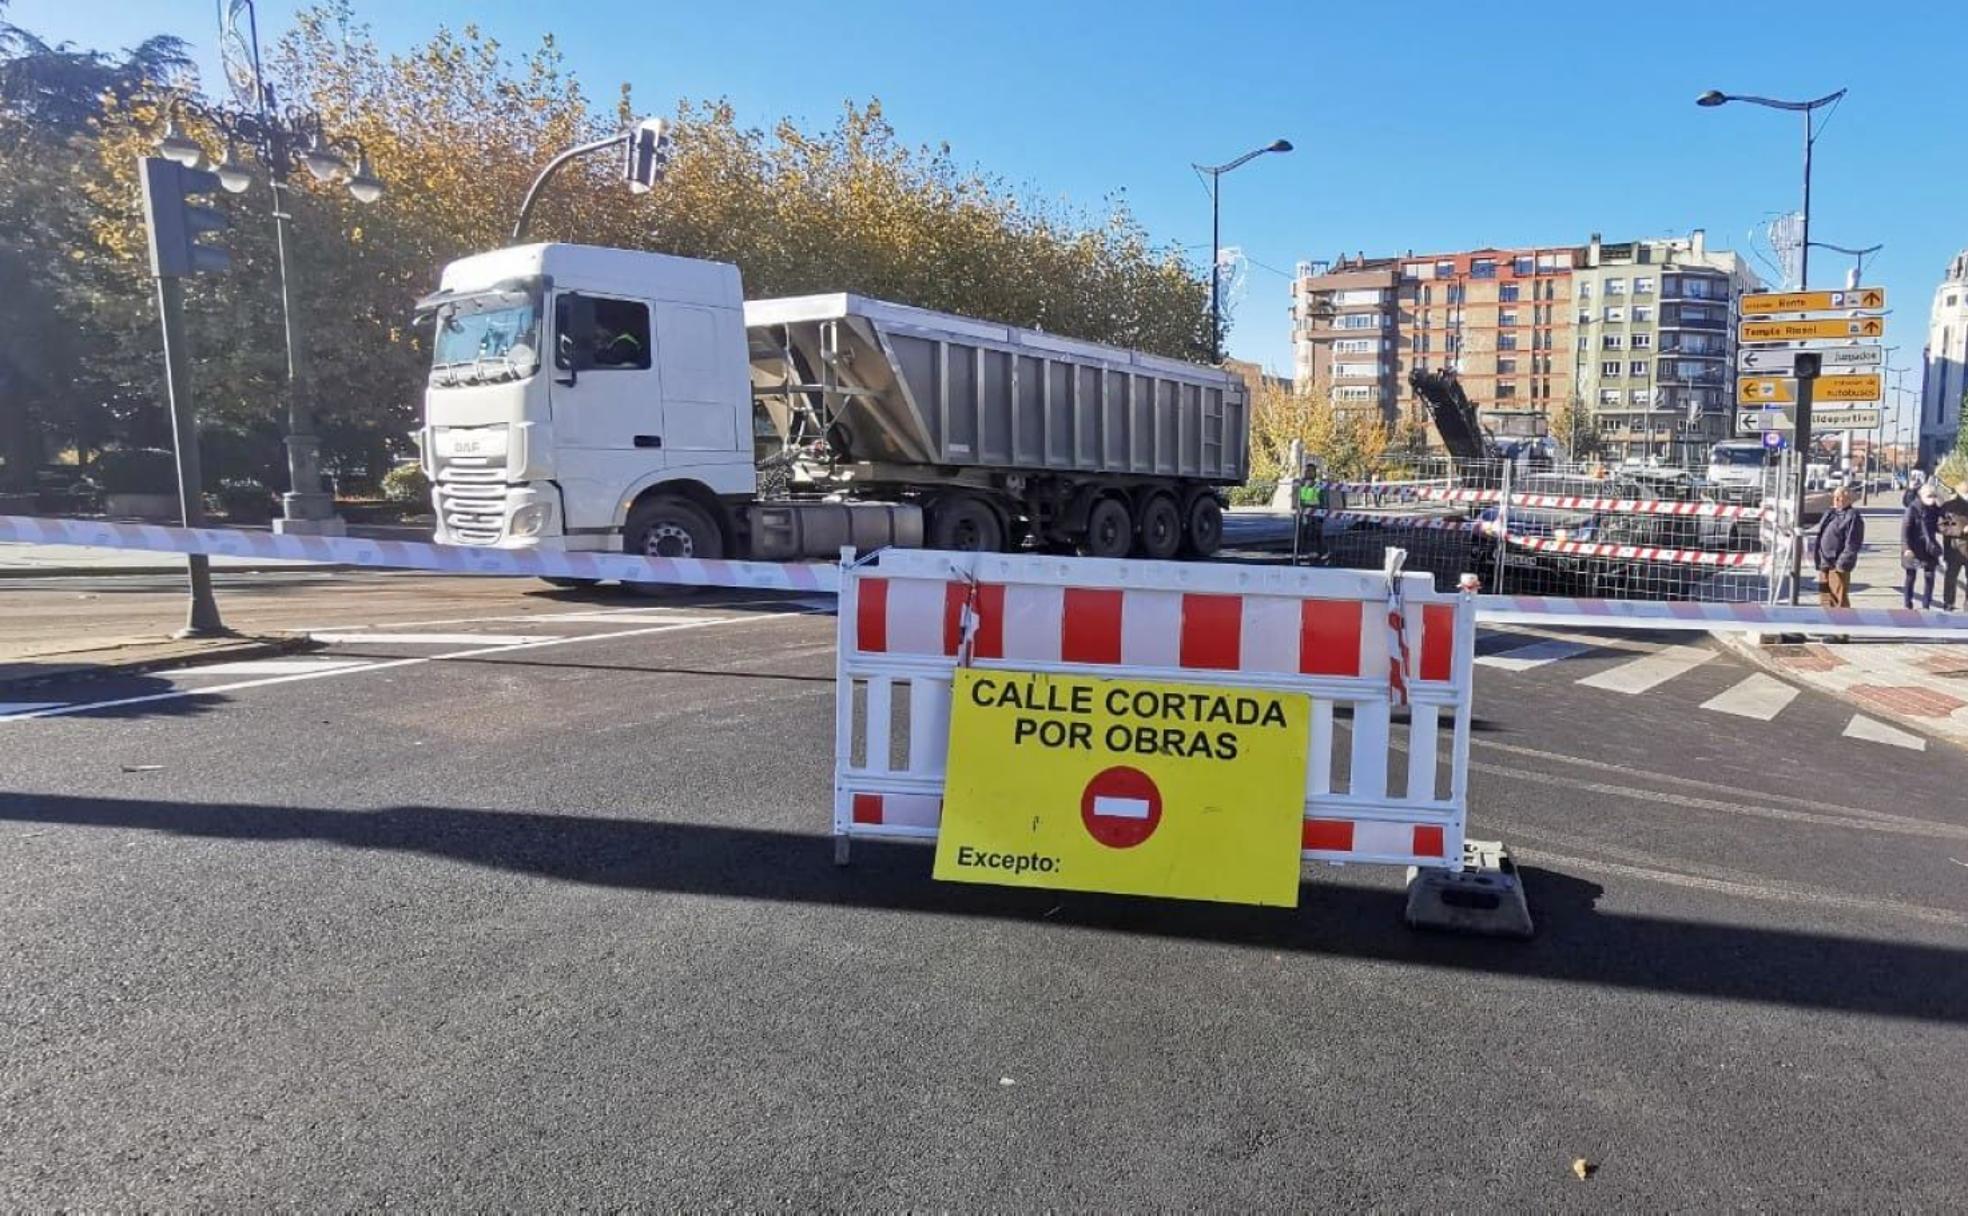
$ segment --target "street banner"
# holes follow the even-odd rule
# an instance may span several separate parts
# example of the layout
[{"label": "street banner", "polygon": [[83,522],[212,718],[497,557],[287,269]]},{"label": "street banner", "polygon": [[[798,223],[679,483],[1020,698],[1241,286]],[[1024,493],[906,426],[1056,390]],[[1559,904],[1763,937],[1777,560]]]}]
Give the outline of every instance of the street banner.
[{"label": "street banner", "polygon": [[1310,702],[1306,695],[1261,689],[1163,683],[1073,675],[959,668],[955,673],[942,815],[933,873],[940,880],[1296,907],[1301,870],[1301,835],[1305,810]]}]

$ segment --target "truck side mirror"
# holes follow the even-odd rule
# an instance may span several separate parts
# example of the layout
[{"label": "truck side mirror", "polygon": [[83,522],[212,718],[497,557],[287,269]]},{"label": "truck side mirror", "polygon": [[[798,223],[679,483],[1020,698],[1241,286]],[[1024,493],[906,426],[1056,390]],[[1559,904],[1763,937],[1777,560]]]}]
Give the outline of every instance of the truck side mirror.
[{"label": "truck side mirror", "polygon": [[556,297],[555,322],[555,366],[566,373],[564,378],[557,377],[557,381],[565,386],[575,384],[579,372],[593,367],[595,320],[594,300],[569,292]]}]

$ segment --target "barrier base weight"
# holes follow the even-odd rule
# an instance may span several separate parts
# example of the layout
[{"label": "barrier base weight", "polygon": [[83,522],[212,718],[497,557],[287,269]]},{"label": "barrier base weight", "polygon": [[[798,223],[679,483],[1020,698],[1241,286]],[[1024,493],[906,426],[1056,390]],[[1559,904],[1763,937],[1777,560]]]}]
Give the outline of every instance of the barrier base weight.
[{"label": "barrier base weight", "polygon": [[1463,863],[1461,870],[1409,868],[1406,922],[1412,928],[1438,930],[1473,935],[1527,939],[1535,932],[1521,882],[1509,852],[1500,841],[1465,841]]}]

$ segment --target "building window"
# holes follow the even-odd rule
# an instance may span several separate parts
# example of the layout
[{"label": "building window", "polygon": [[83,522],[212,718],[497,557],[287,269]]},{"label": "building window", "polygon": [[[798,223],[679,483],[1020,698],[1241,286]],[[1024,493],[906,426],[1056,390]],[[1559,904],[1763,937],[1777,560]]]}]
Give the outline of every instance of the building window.
[{"label": "building window", "polygon": [[1498,351],[1513,350],[1518,349],[1518,341],[1517,334],[1504,332],[1498,334],[1496,347]]},{"label": "building window", "polygon": [[1607,306],[1604,310],[1604,320],[1609,323],[1618,322],[1624,322],[1626,317],[1625,309],[1617,306]]},{"label": "building window", "polygon": [[1513,260],[1513,273],[1520,276],[1529,276],[1533,274],[1534,262],[1532,255],[1518,255]]},{"label": "building window", "polygon": [[1474,258],[1471,263],[1470,277],[1480,279],[1490,279],[1495,277],[1496,269],[1495,259],[1489,258]]},{"label": "building window", "polygon": [[1635,333],[1630,336],[1630,348],[1636,350],[1649,349],[1652,345],[1652,335],[1647,333]]},{"label": "building window", "polygon": [[1498,375],[1513,374],[1517,369],[1517,361],[1513,358],[1498,358],[1496,365]]},{"label": "building window", "polygon": [[1498,326],[1503,327],[1513,327],[1519,324],[1518,314],[1516,310],[1500,310],[1498,316]]},{"label": "building window", "polygon": [[1587,351],[1589,345],[1589,338],[1581,333],[1576,340],[1576,349],[1581,352]]},{"label": "building window", "polygon": [[1653,321],[1654,312],[1652,306],[1636,305],[1632,310],[1632,319],[1637,323],[1644,323]]},{"label": "building window", "polygon": [[1434,268],[1434,274],[1436,278],[1450,278],[1454,276],[1455,270],[1453,261],[1438,261]]},{"label": "building window", "polygon": [[1432,304],[1432,286],[1428,285],[1423,285],[1420,290],[1420,301],[1424,306]]},{"label": "building window", "polygon": [[1499,382],[1496,387],[1496,398],[1500,400],[1505,399],[1515,399],[1517,385],[1513,382]]},{"label": "building window", "polygon": [[1603,335],[1602,340],[1602,349],[1609,350],[1617,350],[1622,349],[1622,335],[1615,333]]},{"label": "building window", "polygon": [[1404,263],[1401,270],[1401,276],[1404,281],[1413,281],[1432,276],[1432,268],[1423,263]]},{"label": "building window", "polygon": [[1615,388],[1613,389],[1604,389],[1600,391],[1599,401],[1602,406],[1617,406],[1621,404],[1623,397],[1622,390]]},{"label": "building window", "polygon": [[1584,325],[1591,323],[1594,318],[1591,309],[1581,308],[1577,315],[1577,324]]},{"label": "building window", "polygon": [[1630,360],[1628,375],[1632,378],[1645,379],[1648,373],[1648,363],[1644,360]]},{"label": "building window", "polygon": [[1649,295],[1653,293],[1654,287],[1654,281],[1652,277],[1635,277],[1633,284],[1633,292],[1637,295]]},{"label": "building window", "polygon": [[1624,295],[1626,291],[1626,282],[1624,278],[1607,278],[1604,283],[1605,295],[1610,296]]},{"label": "building window", "polygon": [[1620,378],[1622,370],[1622,365],[1620,361],[1615,360],[1602,362],[1601,375],[1605,378]]},{"label": "building window", "polygon": [[1582,301],[1589,300],[1592,295],[1592,282],[1589,280],[1581,280],[1578,284],[1578,299]]},{"label": "building window", "polygon": [[1629,398],[1631,405],[1646,407],[1650,405],[1651,395],[1649,390],[1642,388],[1637,388],[1630,391]]},{"label": "building window", "polygon": [[1550,270],[1569,269],[1571,262],[1570,253],[1542,253],[1537,256],[1537,266],[1542,270]]},{"label": "building window", "polygon": [[1498,297],[1500,302],[1515,302],[1519,300],[1520,285],[1514,282],[1500,284]]}]

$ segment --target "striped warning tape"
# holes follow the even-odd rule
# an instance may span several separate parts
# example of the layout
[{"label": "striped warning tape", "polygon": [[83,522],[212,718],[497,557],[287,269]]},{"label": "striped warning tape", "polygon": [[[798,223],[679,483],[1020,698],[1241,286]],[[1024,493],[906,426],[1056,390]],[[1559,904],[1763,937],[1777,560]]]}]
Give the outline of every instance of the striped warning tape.
[{"label": "striped warning tape", "polygon": [[[1514,492],[1509,497],[1510,505],[1546,509],[1585,510],[1726,519],[1769,518],[1774,509],[1767,505],[1734,504],[1700,501],[1682,501],[1538,494]],[[1501,489],[1444,489],[1423,487],[1414,496],[1425,500],[1464,503],[1493,503],[1503,500]]]},{"label": "striped warning tape", "polygon": [[1568,597],[1496,595],[1478,595],[1478,620],[1489,624],[1522,624],[1609,629],[1739,630],[1881,637],[1941,637],[1968,643],[1968,615],[1897,608],[1857,608],[1841,609],[1756,603],[1589,599]]},{"label": "striped warning tape", "polygon": [[[1561,540],[1509,532],[1508,541],[1512,547],[1535,552],[1552,552],[1569,556],[1592,556],[1723,568],[1760,567],[1768,562],[1767,552],[1727,552],[1655,546],[1631,546],[1598,542]],[[1498,527],[1494,522],[1468,520],[1455,517],[1419,515],[1393,515],[1344,511],[1310,511],[1306,515],[1350,523],[1373,523],[1394,530],[1431,530],[1464,531],[1496,536]]]},{"label": "striped warning tape", "polygon": [[483,548],[349,537],[326,537],[0,515],[0,542],[84,546],[128,550],[290,560],[371,567],[404,568],[450,573],[527,576],[812,592],[835,592],[839,573],[836,565],[654,557],[620,554]]}]

